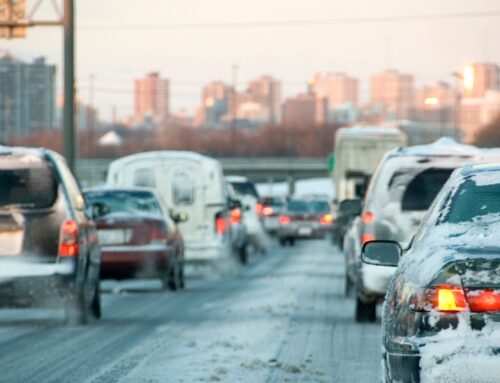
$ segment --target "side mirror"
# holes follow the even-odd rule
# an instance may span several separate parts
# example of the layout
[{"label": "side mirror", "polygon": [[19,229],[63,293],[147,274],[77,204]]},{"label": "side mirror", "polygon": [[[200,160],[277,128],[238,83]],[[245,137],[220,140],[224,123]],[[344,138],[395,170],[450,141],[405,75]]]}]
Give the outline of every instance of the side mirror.
[{"label": "side mirror", "polygon": [[342,215],[349,216],[357,216],[361,214],[362,208],[362,201],[359,199],[349,199],[347,200],[343,200],[340,204],[339,209]]},{"label": "side mirror", "polygon": [[394,267],[398,265],[399,260],[402,255],[402,249],[398,242],[390,241],[371,241],[364,244],[362,250],[361,255],[361,259],[363,263],[371,265]]},{"label": "side mirror", "polygon": [[171,217],[176,224],[182,223],[188,221],[189,217],[187,213],[175,213],[177,214],[173,214]]}]

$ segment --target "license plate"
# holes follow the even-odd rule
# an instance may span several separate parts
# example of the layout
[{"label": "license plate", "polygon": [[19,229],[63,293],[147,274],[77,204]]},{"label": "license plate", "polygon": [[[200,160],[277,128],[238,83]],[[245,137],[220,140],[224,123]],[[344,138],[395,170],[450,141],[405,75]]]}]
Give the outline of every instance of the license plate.
[{"label": "license plate", "polygon": [[303,228],[299,228],[298,233],[300,235],[307,236],[312,234],[312,228],[306,227],[301,227]]},{"label": "license plate", "polygon": [[128,243],[130,239],[131,231],[123,229],[117,229],[113,230],[99,230],[98,233],[99,241],[101,245],[122,244]]},{"label": "license plate", "polygon": [[9,231],[0,233],[0,256],[18,255],[21,253],[23,242],[24,233],[23,230],[17,230],[15,231]]}]

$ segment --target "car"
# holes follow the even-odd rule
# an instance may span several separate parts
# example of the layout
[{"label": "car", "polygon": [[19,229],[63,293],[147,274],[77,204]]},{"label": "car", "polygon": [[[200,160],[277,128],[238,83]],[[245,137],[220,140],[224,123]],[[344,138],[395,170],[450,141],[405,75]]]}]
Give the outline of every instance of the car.
[{"label": "car", "polygon": [[160,278],[164,289],[177,290],[185,287],[184,268],[184,249],[183,238],[174,221],[183,222],[189,218],[185,216],[170,218],[167,207],[159,196],[153,189],[141,188],[101,188],[85,191],[85,197],[93,212],[98,233],[99,242],[101,246],[101,278],[119,280],[133,278]]},{"label": "car", "polygon": [[352,217],[343,215],[340,205],[344,200],[360,199],[364,197],[369,182],[383,156],[389,151],[397,148],[406,146],[407,139],[404,133],[398,129],[378,126],[357,126],[338,129],[335,136],[335,160],[332,174],[335,184],[336,193],[333,212],[336,218],[332,225],[332,242],[342,249],[344,237],[352,221]]},{"label": "car", "polygon": [[287,204],[285,210],[279,218],[280,225],[277,234],[280,244],[283,246],[289,244],[294,247],[296,239],[306,239],[323,238],[329,230],[331,230],[330,226],[333,218],[330,212],[328,202],[322,201],[299,199],[290,199]]},{"label": "car", "polygon": [[427,210],[453,171],[468,162],[474,161],[480,150],[476,147],[458,144],[450,139],[441,139],[432,144],[396,149],[386,154],[372,178],[364,201],[361,213],[354,221],[344,240],[344,247],[347,281],[346,291],[350,290],[349,281],[355,286],[356,298],[355,319],[359,322],[372,321],[376,319],[376,304],[382,302],[391,277],[395,269],[369,269],[360,260],[361,247],[364,243],[377,239],[399,241],[404,247],[408,244],[418,228]]},{"label": "car", "polygon": [[71,324],[84,324],[101,316],[101,296],[99,276],[100,264],[100,253],[95,226],[79,187],[64,159],[58,154],[50,150],[0,146],[0,307],[64,307],[67,322]]},{"label": "car", "polygon": [[258,253],[263,254],[267,254],[268,242],[267,237],[261,222],[258,210],[260,197],[255,186],[254,182],[246,177],[240,176],[227,176],[225,179],[229,189],[230,189],[232,194],[236,196],[241,203],[244,211],[243,222],[247,229],[248,243],[248,247]]},{"label": "car", "polygon": [[241,263],[244,264],[248,263],[248,252],[249,240],[247,228],[245,224],[245,208],[236,194],[229,184],[226,184],[226,188],[228,201],[227,203],[230,209],[230,216],[227,223],[229,230],[233,251]]},{"label": "car", "polygon": [[262,224],[267,233],[271,234],[275,234],[279,227],[279,217],[284,210],[286,203],[285,199],[281,197],[276,197],[266,196],[259,199],[257,206],[257,211],[261,219]]},{"label": "car", "polygon": [[367,242],[362,248],[362,262],[371,268],[391,269],[397,265],[397,269],[388,287],[382,320],[383,339],[382,352],[383,382],[455,381],[497,381],[498,375],[483,380],[477,379],[477,372],[486,368],[481,365],[481,357],[495,358],[498,364],[500,308],[500,243],[498,239],[500,230],[500,164],[469,165],[455,171],[441,191],[427,214],[426,218],[408,248],[403,250],[399,243],[392,241],[381,241]]},{"label": "car", "polygon": [[220,161],[194,152],[182,151],[158,151],[133,154],[114,161],[110,164],[107,177],[107,187],[149,187],[155,189],[165,202],[171,211],[173,215],[185,214],[190,218],[185,222],[180,222],[178,226],[184,238],[185,258],[186,263],[211,266],[215,272],[226,273],[232,257],[232,245],[227,223],[230,214],[224,177]]}]

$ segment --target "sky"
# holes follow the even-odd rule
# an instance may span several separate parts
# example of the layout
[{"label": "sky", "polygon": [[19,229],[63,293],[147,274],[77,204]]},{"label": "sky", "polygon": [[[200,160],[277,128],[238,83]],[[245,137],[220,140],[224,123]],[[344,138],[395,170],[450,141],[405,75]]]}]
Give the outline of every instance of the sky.
[{"label": "sky", "polygon": [[[383,22],[366,22],[361,19],[377,17],[468,13],[500,11],[500,0],[306,0],[75,0],[77,25],[77,85],[80,98],[89,99],[89,76],[94,74],[94,102],[104,119],[109,119],[114,105],[121,119],[133,112],[133,79],[151,71],[157,71],[171,80],[171,111],[176,112],[184,108],[191,114],[201,99],[201,86],[213,80],[231,81],[231,67],[236,64],[238,89],[243,90],[248,81],[263,74],[270,74],[282,81],[284,97],[304,91],[308,80],[314,73],[326,71],[345,72],[360,79],[360,96],[362,101],[369,100],[369,76],[388,67],[414,74],[418,85],[439,80],[452,81],[451,73],[470,62],[489,61],[500,63],[500,49],[496,40],[500,33],[500,15],[465,18],[441,18],[429,20],[406,20]],[[45,55],[49,62],[58,65],[60,86],[62,50],[62,32],[57,28],[43,28],[29,29],[27,40],[0,40],[0,47],[26,60]],[[254,26],[256,22],[337,19],[357,18],[359,22]],[[51,17],[50,0],[44,0],[45,4],[39,14],[39,18]],[[238,27],[206,27],[214,23],[235,23]],[[184,28],[171,28],[180,23]]]}]

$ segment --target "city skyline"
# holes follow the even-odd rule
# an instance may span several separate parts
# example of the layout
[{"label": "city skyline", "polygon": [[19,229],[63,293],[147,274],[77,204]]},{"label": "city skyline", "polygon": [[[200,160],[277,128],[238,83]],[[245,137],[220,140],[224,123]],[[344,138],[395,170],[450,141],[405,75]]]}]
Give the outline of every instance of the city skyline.
[{"label": "city skyline", "polygon": [[[498,10],[498,1],[485,0],[479,5],[467,2],[461,3],[452,0],[415,2],[392,0],[375,1],[355,0],[348,3],[337,1],[313,0],[304,5],[278,0],[271,3],[260,0],[245,4],[222,0],[215,6],[199,0],[166,5],[158,0],[149,0],[147,4],[130,1],[125,8],[119,0],[106,1],[88,0],[77,5],[77,79],[80,92],[85,99],[89,92],[89,75],[95,75],[95,104],[99,105],[104,119],[111,120],[113,106],[117,106],[119,119],[131,114],[134,106],[125,91],[132,89],[131,80],[152,70],[159,72],[172,80],[171,89],[173,100],[171,110],[175,112],[182,108],[193,114],[199,99],[198,88],[210,79],[219,79],[231,83],[231,66],[238,64],[238,87],[263,73],[271,74],[283,82],[284,98],[306,91],[303,79],[318,71],[346,72],[365,83],[360,89],[360,100],[366,100],[369,90],[366,82],[372,74],[391,67],[415,75],[418,82],[450,81],[450,72],[472,61],[500,62],[500,52],[494,48],[495,36],[500,35],[500,24],[494,16],[446,18],[447,14],[471,13]],[[25,60],[42,55],[60,67],[61,53],[61,34],[58,30],[37,28],[29,31],[27,40],[2,41],[2,47]],[[360,18],[350,23],[309,23],[285,26],[279,24],[262,27],[252,25],[251,21],[294,20],[316,20],[321,19]],[[443,14],[443,18],[398,21],[397,16]],[[212,28],[196,27],[196,23],[220,23],[235,22],[236,28]],[[362,19],[381,16],[396,18],[389,22],[369,22]],[[184,24],[184,28],[157,28],[153,26]]]}]

